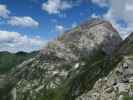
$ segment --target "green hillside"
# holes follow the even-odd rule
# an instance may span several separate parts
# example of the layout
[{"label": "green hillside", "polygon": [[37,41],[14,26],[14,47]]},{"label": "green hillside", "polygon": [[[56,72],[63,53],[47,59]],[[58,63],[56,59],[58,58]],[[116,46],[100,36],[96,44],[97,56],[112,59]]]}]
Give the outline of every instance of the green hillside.
[{"label": "green hillside", "polygon": [[9,71],[9,70],[19,64],[25,60],[26,60],[33,57],[37,54],[37,51],[35,52],[28,53],[24,52],[13,53],[5,52],[0,52],[0,74],[2,74]]}]

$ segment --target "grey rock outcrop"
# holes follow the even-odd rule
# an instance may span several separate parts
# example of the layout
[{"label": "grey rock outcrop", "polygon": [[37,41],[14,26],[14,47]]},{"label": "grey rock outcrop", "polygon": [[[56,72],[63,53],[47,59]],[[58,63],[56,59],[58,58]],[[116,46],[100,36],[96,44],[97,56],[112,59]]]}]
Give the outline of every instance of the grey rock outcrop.
[{"label": "grey rock outcrop", "polygon": [[106,77],[102,78],[99,79],[95,84],[91,90],[86,93],[84,93],[77,98],[76,100],[132,100],[133,98],[133,45],[132,47],[133,39],[133,33],[123,41],[120,46],[116,51],[116,56],[115,60],[119,59],[116,57],[122,57],[122,58],[117,65],[115,69],[110,72]]},{"label": "grey rock outcrop", "polygon": [[53,41],[48,43],[46,47],[45,48],[41,50],[40,54],[34,58],[24,62],[10,72],[7,76],[10,76],[14,78],[16,83],[12,88],[10,92],[11,95],[13,100],[72,100],[76,99],[76,97],[89,90],[93,87],[93,85],[99,78],[104,76],[109,73],[112,68],[112,66],[107,66],[105,65],[110,65],[111,58],[114,51],[118,46],[121,42],[122,40],[118,33],[112,26],[109,22],[102,20],[96,19],[84,23],[77,27],[63,34]]},{"label": "grey rock outcrop", "polygon": [[88,93],[85,93],[78,97],[76,100],[124,100],[124,97],[127,97],[132,98],[133,96],[133,87],[132,89],[133,83],[133,55],[132,57],[130,56],[125,56],[122,60],[113,71],[111,71],[109,75],[105,77],[98,80],[95,84],[92,90],[87,92]]}]

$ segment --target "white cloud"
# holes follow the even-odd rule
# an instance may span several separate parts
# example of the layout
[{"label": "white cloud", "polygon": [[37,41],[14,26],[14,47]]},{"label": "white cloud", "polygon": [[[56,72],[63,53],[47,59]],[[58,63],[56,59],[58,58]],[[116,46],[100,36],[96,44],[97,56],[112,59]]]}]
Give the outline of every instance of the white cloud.
[{"label": "white cloud", "polygon": [[[103,19],[104,18],[109,21],[112,22],[113,26],[119,31],[120,35],[124,38],[128,36],[130,32],[131,33],[133,30],[133,0],[92,0],[92,2],[98,4],[100,6],[102,6],[102,4],[108,5],[109,9],[105,15],[103,15]],[[121,20],[126,23],[126,26],[123,27],[121,24],[123,23],[118,23],[118,20]]]},{"label": "white cloud", "polygon": [[60,25],[56,25],[56,27],[55,27],[57,32],[62,33],[66,30],[65,29],[64,26]]},{"label": "white cloud", "polygon": [[29,52],[29,51],[41,49],[40,48],[45,45],[45,41],[41,39],[41,38],[37,36],[33,37],[32,38],[27,36],[28,35],[22,35],[21,33],[15,32],[6,31],[0,30],[0,51],[6,51],[8,50],[10,52],[25,51]]},{"label": "white cloud", "polygon": [[72,25],[72,28],[74,28],[78,25],[77,24],[75,21]]},{"label": "white cloud", "polygon": [[0,4],[0,17],[7,18],[9,16],[10,12],[7,8],[6,5]]},{"label": "white cloud", "polygon": [[47,3],[43,3],[42,5],[42,9],[50,14],[56,14],[61,13],[59,12],[70,8],[73,6],[71,4],[65,1],[61,0],[48,0]]},{"label": "white cloud", "polygon": [[8,24],[13,25],[11,26],[16,26],[29,27],[38,27],[39,25],[39,23],[35,20],[32,18],[28,16],[19,17],[15,16],[13,17],[11,17],[9,21],[8,19]]},{"label": "white cloud", "polygon": [[[127,37],[129,33],[131,33],[133,30],[133,0],[111,0],[109,1],[110,7],[110,8],[105,16],[105,19],[106,17],[109,21],[113,21],[112,22],[117,29],[120,33],[123,38]],[[124,23],[127,23],[127,26],[125,27],[120,27],[122,26],[118,23],[117,22],[118,20],[122,20],[126,22]]]},{"label": "white cloud", "polygon": [[91,15],[91,18],[102,18],[94,13]]},{"label": "white cloud", "polygon": [[133,11],[133,4],[128,4],[127,2],[126,6],[126,10],[129,11]]},{"label": "white cloud", "polygon": [[107,4],[108,0],[92,0],[93,3],[97,4],[102,7],[104,7],[108,6],[108,2]]},{"label": "white cloud", "polygon": [[105,19],[112,23],[112,24],[117,30],[120,34],[123,39],[124,39],[128,36],[131,31],[131,27],[122,27],[121,24],[117,23],[117,20],[119,20],[118,16],[115,16],[113,13],[113,9],[109,9],[109,11],[104,15],[104,19]]}]

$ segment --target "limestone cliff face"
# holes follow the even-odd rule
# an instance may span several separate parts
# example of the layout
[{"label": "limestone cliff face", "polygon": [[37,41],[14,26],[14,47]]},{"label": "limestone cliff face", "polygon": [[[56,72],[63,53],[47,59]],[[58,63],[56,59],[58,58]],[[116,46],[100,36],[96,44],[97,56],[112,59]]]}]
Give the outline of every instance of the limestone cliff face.
[{"label": "limestone cliff face", "polygon": [[91,89],[96,81],[101,77],[103,77],[107,75],[112,69],[113,68],[111,63],[112,59],[112,55],[114,51],[118,46],[121,42],[122,40],[118,33],[112,26],[109,22],[102,20],[97,19],[89,21],[88,21],[73,29],[63,34],[53,41],[48,43],[46,47],[40,51],[40,53],[36,57],[24,62],[17,67],[17,68],[12,70],[7,76],[13,77],[14,80],[15,78],[15,84],[12,88],[9,94],[10,95],[9,99],[12,100],[74,100],[79,96],[85,92],[91,90]]},{"label": "limestone cliff face", "polygon": [[132,47],[133,41],[133,33],[123,41],[120,46],[119,49],[117,49],[115,60],[117,60],[120,56],[121,58],[121,59],[115,68],[105,77],[99,79],[95,84],[92,90],[87,92],[88,93],[84,93],[75,100],[133,100],[133,45]]}]

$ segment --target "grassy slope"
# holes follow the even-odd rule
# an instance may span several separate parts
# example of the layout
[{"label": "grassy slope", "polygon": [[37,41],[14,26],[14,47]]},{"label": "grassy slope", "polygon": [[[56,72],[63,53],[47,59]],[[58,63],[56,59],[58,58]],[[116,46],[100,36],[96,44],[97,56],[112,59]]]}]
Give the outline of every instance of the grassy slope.
[{"label": "grassy slope", "polygon": [[133,100],[133,97],[131,97],[125,96],[123,100]]},{"label": "grassy slope", "polygon": [[0,52],[0,74],[2,74],[9,71],[10,69],[23,62],[23,61],[35,56],[37,53],[38,52],[33,52],[29,53],[21,52],[15,53],[15,54],[7,52]]}]

